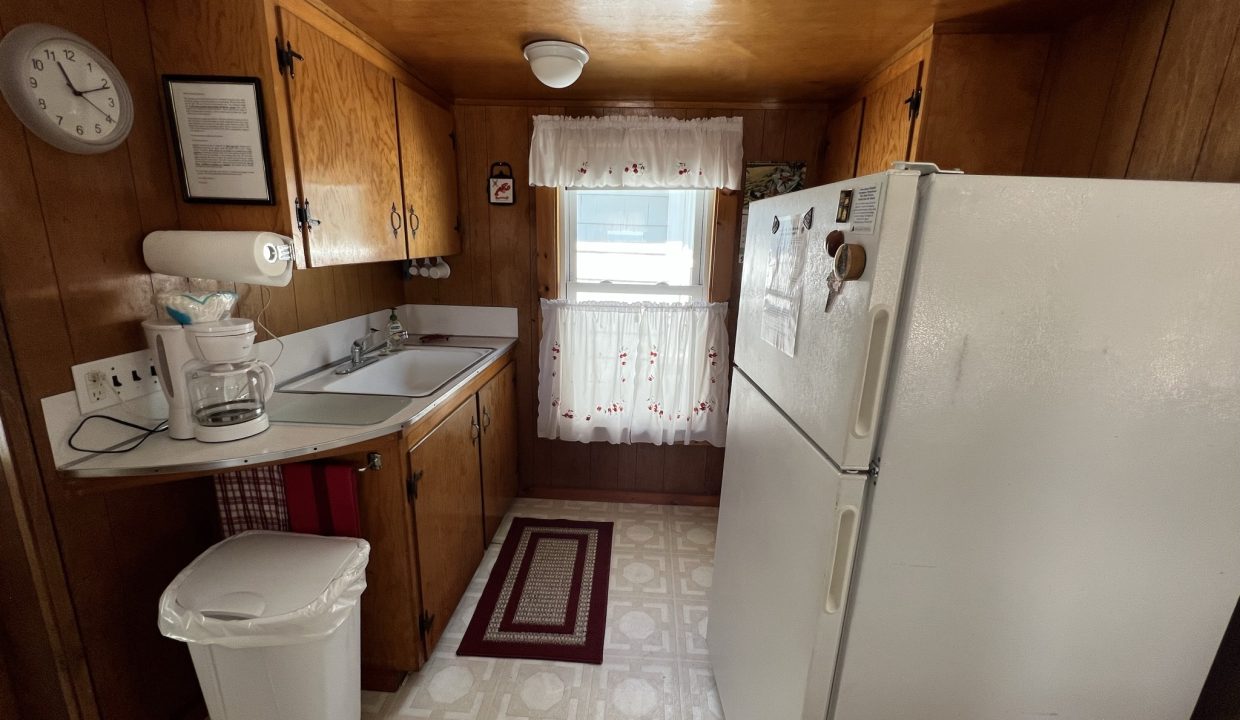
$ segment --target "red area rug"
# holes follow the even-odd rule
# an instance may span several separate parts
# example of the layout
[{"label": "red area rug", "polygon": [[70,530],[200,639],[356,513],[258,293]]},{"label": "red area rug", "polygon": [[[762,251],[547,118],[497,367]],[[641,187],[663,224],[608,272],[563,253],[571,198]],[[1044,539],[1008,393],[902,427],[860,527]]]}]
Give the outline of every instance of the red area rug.
[{"label": "red area rug", "polygon": [[456,654],[461,655],[577,662],[601,664],[603,656],[613,523],[539,519],[515,517],[482,596]]}]

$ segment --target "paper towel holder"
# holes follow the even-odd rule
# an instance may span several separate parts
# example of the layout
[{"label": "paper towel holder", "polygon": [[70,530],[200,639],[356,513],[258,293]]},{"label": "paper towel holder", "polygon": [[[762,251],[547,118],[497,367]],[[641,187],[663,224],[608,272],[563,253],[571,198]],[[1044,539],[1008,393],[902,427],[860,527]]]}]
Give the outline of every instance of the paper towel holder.
[{"label": "paper towel holder", "polygon": [[[296,260],[296,247],[294,239],[276,233],[261,231],[156,231],[147,235],[143,242],[143,256],[148,268],[154,272],[169,275],[268,286],[288,286]],[[209,242],[220,251],[203,258],[201,247]]]}]

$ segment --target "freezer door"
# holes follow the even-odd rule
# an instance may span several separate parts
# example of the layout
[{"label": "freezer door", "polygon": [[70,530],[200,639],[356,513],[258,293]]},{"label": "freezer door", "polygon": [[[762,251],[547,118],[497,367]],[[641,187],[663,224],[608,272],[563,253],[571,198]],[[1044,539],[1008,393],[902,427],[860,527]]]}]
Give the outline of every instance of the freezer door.
[{"label": "freezer door", "polygon": [[1238,185],[1056,179],[937,176],[927,181],[905,316],[880,447],[881,467],[870,502],[839,681],[837,720],[1016,720],[1036,717],[1063,720],[1186,720],[1191,714],[1240,593],[1240,189]]},{"label": "freezer door", "polygon": [[[916,203],[919,175],[908,172],[887,172],[758,201],[749,206],[735,357],[736,363],[839,467],[864,472],[870,464],[899,302]],[[773,220],[814,210],[806,249],[804,283],[793,357],[763,339],[764,307],[768,292],[768,265],[778,246],[780,236],[773,232]],[[828,312],[824,311],[834,260],[827,252],[825,238],[832,230],[842,230],[846,242],[862,246],[865,252],[865,271],[859,279],[848,281]],[[843,192],[853,204],[848,222],[834,223]],[[858,222],[869,216],[868,197],[877,202],[872,221]]]},{"label": "freezer door", "polygon": [[739,371],[734,378],[707,640],[723,709],[728,720],[824,719],[834,669],[865,488],[866,477],[839,473]]}]

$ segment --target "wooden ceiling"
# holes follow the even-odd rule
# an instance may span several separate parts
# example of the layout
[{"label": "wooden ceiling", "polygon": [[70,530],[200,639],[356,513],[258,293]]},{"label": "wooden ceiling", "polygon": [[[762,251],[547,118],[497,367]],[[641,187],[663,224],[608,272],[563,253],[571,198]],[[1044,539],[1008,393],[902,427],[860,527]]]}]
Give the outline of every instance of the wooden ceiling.
[{"label": "wooden ceiling", "polygon": [[[424,82],[450,98],[786,102],[821,101],[843,93],[932,24],[947,21],[996,23],[1016,28],[1059,26],[1096,2],[1069,0],[326,0],[326,4],[409,63]],[[562,39],[584,45],[592,55],[580,80],[570,88],[556,91],[542,86],[533,77],[520,52],[525,43],[545,39]]]}]

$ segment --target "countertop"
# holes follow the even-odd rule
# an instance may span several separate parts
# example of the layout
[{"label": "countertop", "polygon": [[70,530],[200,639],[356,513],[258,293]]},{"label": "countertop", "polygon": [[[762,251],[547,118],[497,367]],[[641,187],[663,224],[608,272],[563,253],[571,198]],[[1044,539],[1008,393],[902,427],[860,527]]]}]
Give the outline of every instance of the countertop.
[{"label": "countertop", "polygon": [[268,430],[249,438],[223,443],[205,443],[193,440],[173,440],[165,434],[154,434],[134,450],[125,453],[84,455],[58,466],[59,473],[66,478],[85,479],[196,473],[207,474],[229,469],[286,460],[352,445],[398,432],[416,423],[497,362],[516,342],[514,338],[456,336],[442,346],[490,348],[490,352],[477,363],[451,380],[434,395],[423,398],[410,398],[404,407],[385,421],[370,426],[353,426],[273,422]]}]

